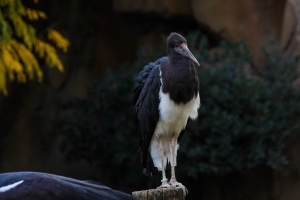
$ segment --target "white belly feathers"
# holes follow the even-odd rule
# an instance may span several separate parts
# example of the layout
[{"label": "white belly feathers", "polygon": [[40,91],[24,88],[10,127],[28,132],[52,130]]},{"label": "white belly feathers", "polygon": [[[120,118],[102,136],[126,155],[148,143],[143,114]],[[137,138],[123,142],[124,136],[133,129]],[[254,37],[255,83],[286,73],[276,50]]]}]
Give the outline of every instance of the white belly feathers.
[{"label": "white belly feathers", "polygon": [[185,104],[177,104],[173,101],[170,99],[169,94],[165,94],[162,92],[162,88],[160,88],[159,96],[160,98],[160,102],[159,107],[160,117],[155,130],[154,134],[157,135],[171,135],[175,133],[177,137],[179,133],[185,128],[188,118],[194,119],[197,118],[198,114],[198,109],[200,106],[200,101],[199,92],[196,98],[194,98]]},{"label": "white belly feathers", "polygon": [[[182,130],[184,129],[187,123],[188,118],[195,119],[198,115],[198,109],[200,106],[200,98],[198,92],[197,96],[185,104],[177,104],[169,98],[169,94],[162,93],[162,88],[160,88],[159,96],[160,98],[159,108],[160,116],[155,129],[150,145],[150,151],[151,155],[154,165],[159,170],[166,167],[167,161],[170,161],[170,148],[169,144],[172,134],[175,134],[176,142],[177,140],[177,138]],[[159,149],[158,144],[159,146],[159,138],[158,136],[162,137],[163,144],[164,148],[164,155],[163,157],[165,166],[162,166],[161,158]],[[176,158],[174,162],[175,167],[176,165]],[[177,155],[177,150],[175,155],[175,159]],[[176,143],[178,149],[177,141]]]}]

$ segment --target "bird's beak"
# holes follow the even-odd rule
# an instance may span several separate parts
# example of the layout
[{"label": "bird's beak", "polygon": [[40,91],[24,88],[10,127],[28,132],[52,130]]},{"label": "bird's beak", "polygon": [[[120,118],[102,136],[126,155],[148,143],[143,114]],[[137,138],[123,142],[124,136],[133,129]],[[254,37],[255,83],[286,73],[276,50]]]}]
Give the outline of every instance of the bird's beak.
[{"label": "bird's beak", "polygon": [[186,43],[182,43],[179,47],[175,47],[175,52],[179,53],[184,56],[187,57],[192,60],[199,66],[200,66],[199,62],[197,60],[194,56],[190,51],[188,48]]}]

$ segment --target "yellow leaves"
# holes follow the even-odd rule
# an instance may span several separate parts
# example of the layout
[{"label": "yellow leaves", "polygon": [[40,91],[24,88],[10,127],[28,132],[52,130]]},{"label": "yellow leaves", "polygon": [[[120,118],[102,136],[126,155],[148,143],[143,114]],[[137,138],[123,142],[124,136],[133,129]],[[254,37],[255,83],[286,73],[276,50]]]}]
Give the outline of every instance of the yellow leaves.
[{"label": "yellow leaves", "polygon": [[23,21],[21,17],[14,17],[16,18],[12,18],[12,20],[14,27],[16,36],[23,38],[24,43],[26,44],[29,49],[31,49],[33,44],[33,42],[35,38],[35,31],[33,27],[27,24]]},{"label": "yellow leaves", "polygon": [[42,79],[42,73],[40,69],[37,61],[32,52],[27,49],[25,45],[18,42],[12,39],[8,42],[4,43],[0,43],[0,90],[2,90],[4,94],[7,94],[6,86],[7,78],[11,81],[15,80],[16,77],[18,82],[25,83],[28,76],[31,81],[36,75],[39,81],[43,80]]},{"label": "yellow leaves", "polygon": [[5,70],[10,80],[14,80],[15,78],[15,73],[22,73],[22,69],[21,65],[16,58],[16,54],[12,49],[10,45],[3,45],[0,52],[1,56],[1,64],[3,64],[3,65],[2,69],[6,69]]},{"label": "yellow leaves", "polygon": [[39,81],[42,81],[43,75],[38,63],[38,62],[31,51],[27,49],[25,45],[16,41],[17,40],[12,40],[8,43],[1,43],[0,46],[0,66],[1,64],[0,71],[3,73],[7,74],[10,80],[14,80],[16,76],[18,80],[18,81],[23,83],[27,81],[27,77],[31,80],[35,77],[35,73],[38,78]]},{"label": "yellow leaves", "polygon": [[64,69],[60,59],[59,58],[56,51],[54,47],[47,43],[37,38],[34,44],[35,49],[38,54],[40,58],[44,58],[46,62],[46,64],[52,67],[57,67],[60,72],[64,71]]},{"label": "yellow leaves", "polygon": [[17,54],[23,65],[21,66],[24,66],[26,74],[29,78],[31,80],[35,77],[35,73],[39,81],[43,81],[42,80],[43,75],[38,63],[38,62],[33,53],[28,49],[27,49],[25,45],[17,42],[18,41],[12,40],[10,44],[13,48]]},{"label": "yellow leaves", "polygon": [[70,44],[71,43],[58,32],[52,29],[50,29],[48,33],[48,39],[53,41],[56,45],[57,47],[62,49],[64,53],[65,52],[66,53],[68,49],[68,47]]},{"label": "yellow leaves", "polygon": [[[35,78],[39,81],[42,81],[43,75],[39,62],[44,61],[49,67],[55,67],[62,72],[64,68],[55,48],[56,46],[64,51],[62,52],[67,52],[70,42],[58,32],[52,29],[46,28],[48,41],[52,42],[51,44],[37,37],[35,28],[29,24],[26,20],[24,22],[23,18],[26,17],[31,21],[48,18],[44,12],[24,7],[21,0],[0,0],[0,34],[1,38],[0,43],[0,91],[7,95],[6,82],[16,80],[22,83]],[[39,0],[33,0],[36,4]],[[36,55],[41,59],[37,60]]]},{"label": "yellow leaves", "polygon": [[9,68],[8,72],[9,71],[10,72],[9,75],[11,76],[9,76],[11,80],[14,80],[14,77],[13,72],[19,73],[23,71],[21,63],[19,63],[16,56],[14,51],[10,48],[12,46],[6,45],[6,49],[5,46],[2,50],[2,53],[1,58],[3,63],[5,67]]},{"label": "yellow leaves", "polygon": [[45,13],[41,11],[31,9],[27,8],[26,10],[28,19],[32,21],[35,20],[37,20],[41,18],[42,19],[46,19],[47,17]]}]

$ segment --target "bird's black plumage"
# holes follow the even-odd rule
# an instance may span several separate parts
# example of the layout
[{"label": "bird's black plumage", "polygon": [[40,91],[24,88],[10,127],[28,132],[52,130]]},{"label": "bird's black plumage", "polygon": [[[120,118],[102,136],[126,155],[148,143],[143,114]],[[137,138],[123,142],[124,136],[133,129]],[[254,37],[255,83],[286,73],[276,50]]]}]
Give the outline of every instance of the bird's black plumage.
[{"label": "bird's black plumage", "polygon": [[74,179],[56,175],[44,173],[32,172],[15,172],[13,173],[6,173],[0,174],[0,188],[4,186],[10,185],[23,180],[23,182],[17,186],[7,191],[3,192],[2,193],[0,189],[0,199],[3,200],[71,200],[133,200],[132,196],[116,190],[114,190],[99,183],[90,181],[82,181]]},{"label": "bird's black plumage", "polygon": [[[165,66],[163,65],[160,67],[161,71],[161,75],[163,83],[162,90],[164,93],[168,93],[173,101],[178,104],[182,103],[185,104],[198,94],[199,90],[199,82],[196,71],[191,60],[187,58],[184,57],[173,63],[172,67]],[[189,64],[189,69],[187,70],[185,69],[187,64],[188,66]],[[171,65],[168,63],[163,63],[166,65]]]},{"label": "bird's black plumage", "polygon": [[143,165],[144,169],[148,169],[144,173],[149,174],[150,172],[150,156],[148,151],[150,142],[157,122],[159,118],[159,113],[158,109],[159,101],[159,96],[158,91],[161,85],[160,80],[159,70],[159,66],[163,60],[167,59],[166,57],[159,59],[153,63],[152,62],[145,66],[138,76],[135,81],[135,85],[133,89],[134,95],[133,101],[133,105],[135,105],[137,114],[137,118],[139,126],[138,128],[140,135],[140,148],[141,158]]},{"label": "bird's black plumage", "polygon": [[[172,134],[175,134],[176,140],[176,144],[181,139],[183,131],[188,120],[197,116],[197,110],[200,105],[199,92],[199,80],[194,66],[194,62],[200,65],[196,59],[188,49],[186,40],[180,35],[176,33],[171,33],[167,40],[167,56],[159,59],[145,66],[135,81],[133,103],[136,108],[138,127],[140,135],[140,146],[141,156],[144,168],[149,169],[150,151],[149,147],[153,137],[164,138],[163,134],[168,136],[164,139],[170,138],[170,143]],[[176,124],[176,120],[169,123],[168,120],[162,119],[162,116],[167,116],[171,113],[170,109],[165,110],[161,107],[166,106],[164,102],[161,106],[162,96],[165,96],[165,102],[169,102],[180,110],[181,109],[187,109],[187,111],[178,111],[179,119],[181,124],[181,128],[177,128],[175,132],[172,132],[168,124],[172,123]],[[181,113],[187,117],[180,117]],[[155,130],[158,135],[154,136]],[[159,148],[154,145],[152,148]],[[176,149],[172,150],[177,152],[177,146]],[[192,106],[183,106],[189,104]],[[160,124],[157,130],[157,126],[160,122]],[[177,165],[173,161],[173,165]]]}]

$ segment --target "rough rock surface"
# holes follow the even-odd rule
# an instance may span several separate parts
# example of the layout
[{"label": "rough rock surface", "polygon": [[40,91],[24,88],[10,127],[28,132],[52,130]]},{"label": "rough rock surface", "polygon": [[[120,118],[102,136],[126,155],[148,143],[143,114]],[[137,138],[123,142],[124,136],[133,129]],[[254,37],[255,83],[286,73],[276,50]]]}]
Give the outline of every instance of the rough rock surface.
[{"label": "rough rock surface", "polygon": [[264,1],[256,0],[242,0],[244,1],[228,0],[224,1],[220,0],[191,0],[192,7],[194,16],[200,24],[205,26],[225,39],[234,42],[241,41],[245,41],[248,45],[251,51],[257,56],[256,60],[260,60],[261,52],[261,47],[268,44],[272,40],[278,41],[280,38],[285,1],[279,0],[268,0]]}]

